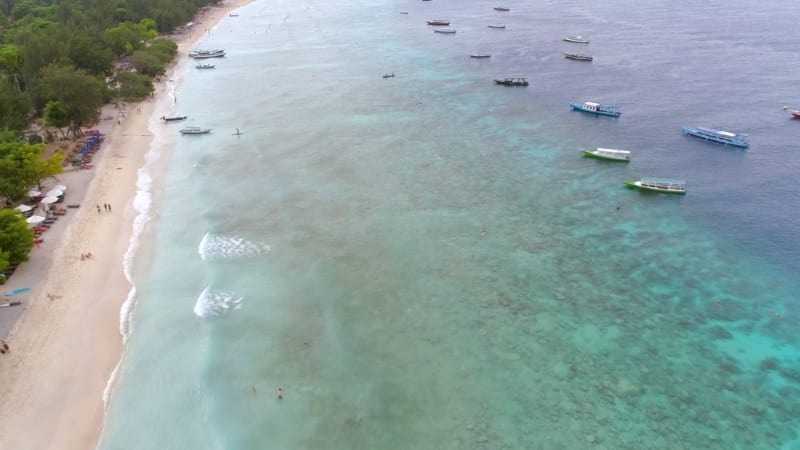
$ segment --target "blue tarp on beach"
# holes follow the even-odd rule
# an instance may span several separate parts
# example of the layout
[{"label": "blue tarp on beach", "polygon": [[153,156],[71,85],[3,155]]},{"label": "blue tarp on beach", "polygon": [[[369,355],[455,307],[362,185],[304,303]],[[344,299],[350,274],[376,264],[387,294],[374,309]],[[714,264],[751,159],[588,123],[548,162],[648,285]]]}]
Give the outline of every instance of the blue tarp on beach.
[{"label": "blue tarp on beach", "polygon": [[9,291],[5,292],[5,296],[14,296],[20,294],[25,293],[31,290],[31,288],[22,288],[17,290]]}]

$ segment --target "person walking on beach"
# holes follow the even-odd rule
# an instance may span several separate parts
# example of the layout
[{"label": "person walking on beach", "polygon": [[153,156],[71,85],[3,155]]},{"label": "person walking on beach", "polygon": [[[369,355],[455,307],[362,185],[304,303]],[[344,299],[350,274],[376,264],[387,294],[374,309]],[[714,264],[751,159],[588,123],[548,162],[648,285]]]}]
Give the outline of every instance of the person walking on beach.
[{"label": "person walking on beach", "polygon": [[9,352],[10,350],[9,346],[8,345],[5,340],[0,340],[0,353],[5,354]]},{"label": "person walking on beach", "polygon": [[97,205],[96,206],[98,214],[102,211],[101,210],[99,204]]}]

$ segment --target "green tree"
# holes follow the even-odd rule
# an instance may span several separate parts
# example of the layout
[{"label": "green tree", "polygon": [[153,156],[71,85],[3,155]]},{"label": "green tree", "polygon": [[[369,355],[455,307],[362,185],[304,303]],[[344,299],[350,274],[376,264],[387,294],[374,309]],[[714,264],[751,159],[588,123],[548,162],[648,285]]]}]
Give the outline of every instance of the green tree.
[{"label": "green tree", "polygon": [[44,112],[44,122],[45,126],[60,129],[67,128],[70,123],[69,111],[58,101],[52,100],[47,103]]},{"label": "green tree", "polygon": [[28,255],[34,244],[34,232],[28,228],[27,223],[24,217],[20,212],[13,210],[0,210],[0,271],[4,270],[10,265],[17,264],[28,259]]},{"label": "green tree", "polygon": [[21,199],[25,194],[30,186],[40,185],[41,181],[63,172],[63,153],[59,151],[47,159],[43,158],[45,148],[44,144],[37,144],[33,145],[14,139],[0,143],[0,196],[13,201]]},{"label": "green tree", "polygon": [[47,96],[58,101],[68,113],[69,121],[69,131],[77,135],[81,124],[92,122],[99,118],[99,110],[107,96],[105,84],[97,78],[74,66],[63,64],[51,64],[42,70],[41,77],[42,88]]},{"label": "green tree", "polygon": [[130,101],[140,101],[146,98],[153,90],[153,84],[149,76],[125,71],[118,74],[117,79],[120,85],[117,95],[121,98]]}]

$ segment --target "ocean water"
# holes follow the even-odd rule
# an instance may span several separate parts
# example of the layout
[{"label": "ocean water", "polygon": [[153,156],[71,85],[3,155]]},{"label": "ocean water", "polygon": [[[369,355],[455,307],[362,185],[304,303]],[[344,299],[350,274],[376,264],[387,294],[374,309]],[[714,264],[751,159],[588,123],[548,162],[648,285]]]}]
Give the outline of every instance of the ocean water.
[{"label": "ocean water", "polygon": [[[188,124],[214,128],[209,136],[178,136],[176,124],[150,123],[157,137],[142,176],[135,256],[128,265],[137,289],[124,319],[128,347],[114,383],[100,449],[762,449],[800,449],[800,345],[798,341],[800,204],[798,128],[782,107],[798,105],[796,23],[800,7],[790,2],[587,1],[507,2],[504,14],[479,1],[255,1],[207,33],[200,47],[227,49],[214,70],[198,70],[183,60],[156,114],[188,114]],[[750,133],[750,150],[729,149],[681,135],[682,125],[708,125]],[[627,189],[620,181],[644,176],[686,179],[687,196],[649,195]],[[586,100],[621,104],[619,120],[569,111],[568,102]],[[582,158],[578,147],[631,149],[630,164],[613,164]],[[526,88],[495,87],[493,78],[524,75],[532,84]],[[456,35],[437,35],[424,20],[451,19]],[[592,53],[592,64],[564,60],[563,51]],[[584,34],[590,45],[562,43],[565,34]],[[486,61],[468,58],[475,51],[492,53]],[[504,23],[506,30],[488,29],[489,23]]]}]

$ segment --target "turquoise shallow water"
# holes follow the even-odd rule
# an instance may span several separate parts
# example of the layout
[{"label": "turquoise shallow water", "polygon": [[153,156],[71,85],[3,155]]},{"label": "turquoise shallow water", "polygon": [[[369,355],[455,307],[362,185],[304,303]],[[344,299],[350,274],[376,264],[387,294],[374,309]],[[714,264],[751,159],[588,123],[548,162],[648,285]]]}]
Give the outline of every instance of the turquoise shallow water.
[{"label": "turquoise shallow water", "polygon": [[[202,46],[228,50],[214,71],[196,71],[187,64],[176,79],[174,112],[190,115],[190,124],[215,128],[210,136],[178,136],[173,125],[155,124],[160,146],[172,148],[134,273],[138,292],[131,336],[99,448],[294,449],[485,449],[800,448],[797,436],[800,374],[797,329],[799,191],[792,179],[800,163],[792,143],[797,131],[781,107],[794,99],[786,60],[799,56],[790,39],[792,5],[709,6],[623,2],[599,6],[587,2],[513,3],[503,16],[480,2],[404,2],[398,5],[376,0],[367,3],[255,2],[210,32]],[[747,152],[712,146],[681,135],[680,126],[699,122],[749,131],[752,145]],[[644,176],[686,178],[689,192],[684,198],[646,195],[626,189],[619,180]],[[592,99],[622,104],[621,119],[598,118],[568,111],[568,102]],[[633,162],[618,166],[581,158],[578,146],[632,149]],[[523,75],[533,83],[526,90],[495,87],[493,77]],[[434,34],[424,20],[449,17],[458,31],[454,36]],[[565,61],[562,50],[582,49],[596,56],[591,65]],[[559,36],[580,33],[593,40],[588,47],[569,46]],[[475,50],[493,53],[487,62],[466,57]],[[503,21],[507,30],[490,30],[485,25]],[[709,15],[726,26],[705,27]]]}]

